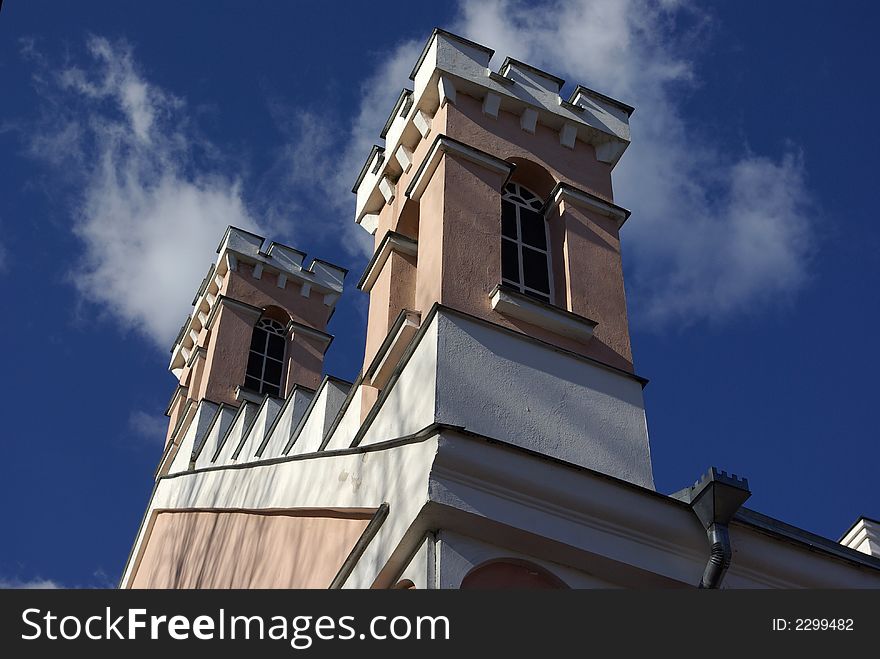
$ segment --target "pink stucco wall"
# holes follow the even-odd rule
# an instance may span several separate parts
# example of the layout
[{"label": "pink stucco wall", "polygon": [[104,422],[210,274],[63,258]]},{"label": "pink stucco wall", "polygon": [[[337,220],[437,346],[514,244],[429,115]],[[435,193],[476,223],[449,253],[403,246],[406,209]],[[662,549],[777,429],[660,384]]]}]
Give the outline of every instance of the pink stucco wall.
[{"label": "pink stucco wall", "polygon": [[558,131],[538,123],[534,135],[521,129],[519,116],[502,110],[496,119],[482,113],[481,101],[463,94],[458,96],[456,104],[449,106],[445,131],[449,136],[506,160],[521,158],[534,162],[548,171],[556,180],[589,190],[610,199],[612,195],[611,166],[596,159],[594,147],[577,139],[574,149],[565,148],[560,144]]},{"label": "pink stucco wall", "polygon": [[[449,153],[443,158],[415,208],[403,193],[439,133],[517,165],[512,177],[546,199],[556,182],[564,182],[611,201],[611,166],[596,159],[593,146],[578,140],[573,150],[560,145],[558,132],[540,124],[533,135],[521,129],[519,117],[501,110],[497,119],[483,114],[480,101],[460,92],[455,103],[443,106],[433,119],[431,133],[415,147],[413,168],[398,180],[394,202],[381,210],[377,246],[386,229],[402,230],[419,241],[414,309],[426,313],[436,301],[625,370],[633,371],[618,230],[610,218],[564,203],[550,211],[549,222],[555,305],[598,322],[592,339],[583,343],[492,311],[489,294],[501,280],[500,233],[500,197],[504,176]],[[368,357],[386,336],[388,316],[393,318],[401,307],[394,294],[398,281],[394,279],[372,292],[368,339]]]},{"label": "pink stucco wall", "polygon": [[[202,398],[237,405],[234,392],[244,381],[251,336],[258,314],[232,305],[222,305],[210,332],[203,332],[202,340],[207,348],[207,357],[197,373],[191,374],[185,371],[182,378],[190,386],[189,397],[198,400]],[[320,331],[325,331],[332,307],[324,304],[324,295],[314,290],[307,296],[301,295],[301,284],[288,280],[284,289],[277,287],[277,275],[263,271],[260,280],[252,277],[253,269],[249,264],[239,263],[237,270],[228,272],[220,294],[259,309],[275,309],[275,314],[282,323],[289,319]],[[314,389],[319,384],[323,367],[323,351],[325,343],[298,333],[292,340],[288,339],[283,396],[288,393],[296,383]]]},{"label": "pink stucco wall", "polygon": [[415,294],[417,271],[415,257],[392,251],[370,291],[370,300],[364,361],[364,369],[368,367],[402,308],[412,309],[415,303]]},{"label": "pink stucco wall", "polygon": [[220,305],[209,342],[205,369],[206,373],[201,390],[197,392],[190,392],[190,397],[198,400],[205,398],[217,402],[223,402],[235,405],[239,404],[234,395],[236,386],[244,383],[245,374],[252,331],[258,316],[256,313],[231,305]]},{"label": "pink stucco wall", "polygon": [[131,582],[131,588],[327,588],[368,523],[371,512],[287,511],[274,513],[218,511],[164,511],[157,514]]},{"label": "pink stucco wall", "polygon": [[275,305],[280,306],[288,312],[293,320],[323,331],[326,327],[330,314],[331,308],[323,303],[323,294],[312,289],[308,297],[301,296],[301,284],[288,278],[284,289],[277,287],[277,275],[264,271],[259,279],[252,277],[253,267],[244,263],[239,263],[238,268],[227,277],[220,292],[235,299],[260,308]]}]

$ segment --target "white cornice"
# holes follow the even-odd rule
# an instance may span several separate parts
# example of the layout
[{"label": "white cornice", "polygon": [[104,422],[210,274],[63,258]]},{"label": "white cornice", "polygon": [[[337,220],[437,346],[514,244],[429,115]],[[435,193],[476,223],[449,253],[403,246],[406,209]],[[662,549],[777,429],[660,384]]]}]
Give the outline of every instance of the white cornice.
[{"label": "white cornice", "polygon": [[230,253],[236,256],[237,260],[253,266],[261,265],[263,270],[277,275],[283,273],[299,283],[307,283],[313,288],[323,293],[342,293],[343,283],[347,270],[320,259],[313,259],[307,269],[302,266],[306,253],[273,241],[265,253],[260,250],[264,240],[261,236],[233,227],[228,227],[225,235],[218,248],[217,272],[222,275],[226,274],[228,266],[225,256]]},{"label": "white cornice", "polygon": [[861,517],[849,530],[840,541],[840,544],[850,548],[855,549],[863,553],[880,558],[880,523],[870,519]]},{"label": "white cornice", "polygon": [[[218,258],[202,282],[193,301],[195,311],[187,317],[171,349],[172,354],[169,369],[179,377],[194,348],[193,331],[197,335],[203,327],[211,324],[216,313],[224,281],[230,271],[237,270],[239,261],[251,265],[257,279],[265,272],[275,274],[279,288],[284,288],[289,280],[295,281],[305,290],[314,290],[324,295],[324,304],[333,307],[342,293],[346,269],[315,257],[306,269],[302,266],[306,253],[273,240],[265,252],[260,250],[266,239],[256,234],[233,226],[228,226],[217,249]],[[202,318],[207,318],[203,325]]]},{"label": "white cornice", "polygon": [[428,136],[429,127],[424,118],[433,116],[445,102],[455,104],[457,94],[464,94],[485,103],[484,110],[494,117],[501,110],[525,117],[526,129],[533,130],[536,122],[559,132],[562,143],[571,147],[577,139],[593,145],[598,159],[614,166],[630,142],[629,116],[633,110],[630,106],[580,85],[567,101],[558,95],[562,80],[522,62],[507,58],[499,73],[488,68],[493,50],[436,28],[429,39],[412,72],[413,92],[400,95],[382,132],[386,147],[374,146],[353,188],[357,195],[355,220],[370,232],[374,231],[373,220],[363,221],[380,212],[387,199],[378,189],[382,180],[397,181],[403,170],[397,158],[384,156],[384,152],[394,154],[401,145],[414,151],[420,140]]},{"label": "white cornice", "polygon": [[458,141],[445,135],[438,135],[429,151],[412,180],[405,193],[408,198],[418,201],[426,188],[438,166],[443,155],[448,154],[465,159],[497,173],[507,175],[513,170],[514,165],[502,159]]},{"label": "white cornice", "polygon": [[320,342],[323,347],[323,351],[326,351],[333,339],[333,336],[325,332],[309,327],[306,325],[291,320],[288,325],[288,329],[294,336],[300,334],[310,339]]},{"label": "white cornice", "polygon": [[361,279],[357,286],[359,290],[369,293],[392,252],[396,252],[412,256],[417,256],[418,250],[418,242],[397,232],[389,231],[385,235],[379,247],[369,262]]},{"label": "white cornice", "polygon": [[550,200],[553,205],[558,205],[563,201],[598,213],[615,220],[619,229],[630,215],[630,211],[591,193],[563,183],[558,183],[551,193]]},{"label": "white cornice", "polygon": [[393,370],[398,364],[403,354],[420,327],[421,313],[405,309],[400,312],[397,320],[392,327],[373,359],[366,372],[370,385],[383,390],[390,379]]}]

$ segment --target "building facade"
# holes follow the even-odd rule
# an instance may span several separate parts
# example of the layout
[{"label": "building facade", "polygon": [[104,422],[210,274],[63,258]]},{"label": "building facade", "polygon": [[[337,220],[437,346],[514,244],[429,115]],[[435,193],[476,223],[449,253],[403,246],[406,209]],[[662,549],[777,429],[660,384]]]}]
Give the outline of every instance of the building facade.
[{"label": "building facade", "polygon": [[838,544],[742,507],[749,494],[746,480],[712,469],[693,485],[669,496],[655,491],[642,389],[647,381],[636,373],[631,354],[619,234],[630,213],[613,202],[612,171],[629,143],[631,107],[579,85],[567,100],[561,97],[562,79],[508,57],[497,72],[488,67],[493,50],[435,29],[413,69],[411,89],[403,89],[355,184],[357,223],[374,236],[374,253],[357,285],[370,298],[364,361],[355,383],[321,375],[324,355],[332,340],[327,329],[347,271],[284,246],[230,226],[172,350],[171,371],[180,380],[168,407],[169,429],[153,493],[121,580],[121,587],[424,588],[879,587],[878,524],[861,518]]}]

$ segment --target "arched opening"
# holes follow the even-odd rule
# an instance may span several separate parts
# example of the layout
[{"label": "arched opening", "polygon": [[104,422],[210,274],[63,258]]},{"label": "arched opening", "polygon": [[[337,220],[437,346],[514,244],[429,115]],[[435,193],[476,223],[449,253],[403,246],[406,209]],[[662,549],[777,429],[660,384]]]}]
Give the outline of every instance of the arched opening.
[{"label": "arched opening", "polygon": [[549,304],[553,302],[553,275],[550,234],[543,212],[544,200],[526,186],[511,180],[505,185],[501,200],[501,247],[502,283],[515,288],[519,291]]},{"label": "arched opening", "polygon": [[525,186],[531,190],[543,200],[547,200],[556,184],[558,182],[550,172],[538,163],[519,157],[508,158],[508,162],[516,165],[511,175],[510,180]]},{"label": "arched opening", "polygon": [[[502,193],[502,282],[544,302],[565,307],[566,292],[566,278],[564,253],[565,229],[554,209],[547,204],[558,181],[546,168],[536,162],[520,157],[513,157],[508,159],[515,167]],[[526,227],[518,226],[510,218],[515,216],[521,222],[525,219]],[[515,208],[506,206],[505,199],[513,201]],[[525,208],[525,212],[515,213],[516,208]],[[525,206],[517,205],[518,199],[526,202]],[[540,204],[534,203],[535,198],[540,200]],[[529,195],[530,199],[525,199],[524,194]]]},{"label": "arched opening", "polygon": [[264,308],[261,317],[269,318],[279,322],[286,327],[291,320],[289,313],[281,307],[273,305],[271,305]]},{"label": "arched opening", "polygon": [[543,589],[567,589],[568,587],[563,581],[544,568],[530,562],[512,558],[492,559],[472,569],[463,579],[460,588],[465,589],[497,590],[510,589],[528,590]]},{"label": "arched opening", "polygon": [[267,307],[255,325],[252,334],[244,386],[248,389],[260,394],[268,394],[277,397],[281,395],[285,360],[287,352],[287,327],[290,320],[289,315],[279,307]]}]

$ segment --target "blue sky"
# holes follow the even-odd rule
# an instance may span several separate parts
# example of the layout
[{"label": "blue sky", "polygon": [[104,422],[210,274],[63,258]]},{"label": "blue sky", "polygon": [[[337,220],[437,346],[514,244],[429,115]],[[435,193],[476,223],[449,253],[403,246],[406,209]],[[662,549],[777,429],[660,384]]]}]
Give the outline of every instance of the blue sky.
[{"label": "blue sky", "polygon": [[[871,111],[878,103],[870,3],[708,3],[596,0],[545,4],[485,1],[354,3],[233,2],[73,3],[6,0],[0,13],[0,275],[4,309],[0,330],[6,407],[0,439],[7,464],[0,486],[5,525],[0,540],[0,585],[110,586],[116,583],[149,496],[163,438],[164,410],[175,381],[167,371],[168,348],[227,222],[242,225],[351,269],[350,289],[367,261],[367,235],[353,224],[351,184],[433,26],[451,29],[496,49],[496,66],[509,54],[567,78],[566,92],[579,82],[634,104],[633,144],[615,172],[616,201],[634,211],[622,234],[636,370],[650,379],[646,394],[656,485],[664,493],[689,485],[711,464],[749,477],[753,493],[749,507],[835,539],[861,514],[880,518],[875,472],[880,454],[876,421],[880,260],[875,194],[880,146]],[[362,358],[365,300],[357,291],[345,295],[331,324],[336,340],[326,358],[329,373],[353,379]]]}]

